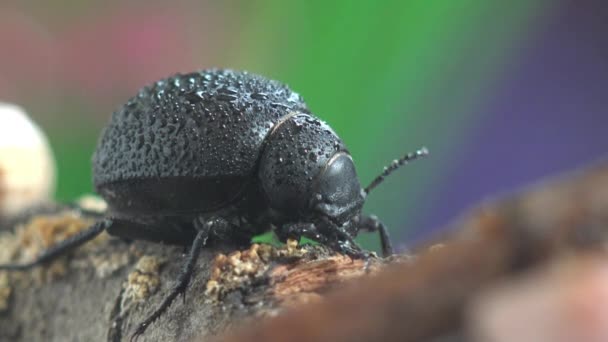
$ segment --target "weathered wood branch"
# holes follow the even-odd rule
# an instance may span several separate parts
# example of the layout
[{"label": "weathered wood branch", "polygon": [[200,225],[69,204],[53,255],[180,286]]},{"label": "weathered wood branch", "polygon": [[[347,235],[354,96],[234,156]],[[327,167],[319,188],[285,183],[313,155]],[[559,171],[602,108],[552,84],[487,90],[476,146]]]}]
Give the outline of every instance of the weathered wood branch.
[{"label": "weathered wood branch", "polygon": [[[603,250],[608,228],[608,167],[600,165],[586,171],[544,184],[508,198],[484,205],[453,225],[453,232],[433,248],[421,247],[415,258],[398,258],[385,262],[373,259],[369,264],[331,253],[321,247],[298,248],[292,244],[279,248],[256,245],[245,251],[235,252],[229,246],[206,249],[200,259],[196,277],[190,287],[185,302],[179,301],[142,337],[141,341],[199,340],[229,332],[220,339],[230,341],[261,340],[279,341],[372,340],[413,341],[451,335],[464,336],[463,323],[467,306],[477,293],[504,279],[541,264],[550,258],[583,250]],[[158,304],[175,279],[184,256],[182,248],[143,242],[128,244],[120,240],[102,236],[67,258],[29,273],[0,274],[0,340],[91,341],[119,341],[128,339],[136,324]],[[10,234],[0,235],[0,261],[30,259],[43,248],[81,229],[89,222],[68,211],[54,216],[40,216]]]},{"label": "weathered wood branch", "polygon": [[[350,283],[346,288],[325,297],[322,301],[217,339],[223,341],[432,341],[437,338],[450,337],[456,340],[470,340],[470,331],[465,329],[466,314],[472,300],[485,289],[544,263],[551,258],[559,258],[583,252],[595,251],[604,255],[608,234],[608,165],[599,165],[586,171],[543,184],[519,194],[477,209],[456,224],[452,235],[444,240],[441,246],[421,251],[414,262],[390,267],[375,276]],[[576,322],[572,319],[561,326],[561,330]],[[520,340],[502,336],[503,341]],[[517,334],[504,327],[507,333]],[[573,318],[572,312],[564,316]]]},{"label": "weathered wood branch", "polygon": [[[39,340],[49,341],[84,340],[120,341],[128,339],[136,326],[152,311],[171,287],[184,259],[184,248],[139,241],[130,244],[103,234],[70,256],[29,272],[10,273],[0,272],[0,340],[22,341]],[[187,293],[185,302],[177,301],[161,319],[149,329],[140,341],[187,340],[201,334],[215,334],[249,317],[265,317],[275,315],[283,308],[319,300],[324,292],[346,280],[376,271],[382,262],[375,259],[368,263],[335,254],[319,246],[298,247],[294,241],[278,249],[268,245],[253,244],[248,250],[237,251],[232,247],[213,247],[205,250],[199,260],[197,274]],[[4,234],[0,242],[0,262],[10,260],[20,262],[30,260],[42,250],[88,226],[94,221],[69,211],[63,211],[54,215],[38,215],[25,225],[17,226],[15,234]]]}]

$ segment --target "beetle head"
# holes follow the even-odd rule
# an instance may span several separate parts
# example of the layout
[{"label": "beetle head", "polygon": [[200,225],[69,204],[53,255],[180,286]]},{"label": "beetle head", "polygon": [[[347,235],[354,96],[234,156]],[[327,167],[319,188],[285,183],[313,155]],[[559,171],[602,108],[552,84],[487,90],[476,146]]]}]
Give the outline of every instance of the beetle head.
[{"label": "beetle head", "polygon": [[339,224],[343,224],[359,212],[364,202],[365,194],[361,188],[351,156],[345,152],[338,152],[331,157],[314,180],[312,186],[312,195],[310,199],[309,207],[314,209],[314,211],[327,217]]}]

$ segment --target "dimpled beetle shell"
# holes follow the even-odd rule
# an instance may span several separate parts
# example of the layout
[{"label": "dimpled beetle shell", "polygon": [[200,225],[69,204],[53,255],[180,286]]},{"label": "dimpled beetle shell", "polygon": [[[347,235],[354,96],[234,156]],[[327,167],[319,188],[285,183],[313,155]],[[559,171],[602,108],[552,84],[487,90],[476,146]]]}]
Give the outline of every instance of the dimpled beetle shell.
[{"label": "dimpled beetle shell", "polygon": [[[112,115],[111,121],[102,134],[93,161],[94,184],[97,190],[107,201],[114,212],[167,214],[212,211],[237,199],[250,179],[256,177],[258,161],[263,153],[266,138],[282,117],[288,117],[290,113],[310,113],[300,96],[281,83],[253,74],[228,70],[205,70],[161,80],[143,89]],[[325,123],[309,115],[299,115],[272,138],[279,141],[264,158],[264,187],[273,187],[282,184],[284,199],[289,201],[291,191],[304,191],[306,184],[319,170],[333,153],[344,148],[342,142]],[[308,124],[312,130],[299,137],[290,131],[297,131],[304,124]],[[319,133],[328,137],[320,140],[310,135]]]}]

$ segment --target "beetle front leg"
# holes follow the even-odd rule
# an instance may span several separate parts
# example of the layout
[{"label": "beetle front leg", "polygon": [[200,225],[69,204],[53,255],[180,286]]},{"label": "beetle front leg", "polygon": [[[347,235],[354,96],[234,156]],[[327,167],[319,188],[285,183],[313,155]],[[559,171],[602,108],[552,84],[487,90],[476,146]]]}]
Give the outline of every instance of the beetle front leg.
[{"label": "beetle front leg", "polygon": [[93,239],[112,226],[112,219],[105,219],[95,223],[89,227],[70,237],[60,242],[44,251],[32,261],[22,264],[0,264],[0,270],[13,271],[27,270],[40,265],[50,262]]},{"label": "beetle front leg", "polygon": [[359,222],[360,225],[360,229],[370,232],[378,232],[379,234],[381,245],[383,257],[387,257],[393,254],[393,249],[389,234],[387,229],[385,225],[374,215],[362,215]]},{"label": "beetle front leg", "polygon": [[285,225],[276,234],[283,243],[288,239],[294,239],[299,240],[302,236],[329,247],[338,252],[349,256],[353,258],[362,259],[367,259],[370,255],[361,249],[351,236],[336,226],[327,223],[327,228],[322,221],[321,227],[311,223],[294,223]]},{"label": "beetle front leg", "polygon": [[275,232],[280,241],[284,243],[289,239],[293,239],[299,241],[303,236],[314,241],[324,244],[328,244],[328,239],[322,234],[318,231],[316,226],[312,223],[291,223],[283,226]]},{"label": "beetle front leg", "polygon": [[131,338],[131,342],[135,340],[145,332],[147,328],[163,314],[171,305],[178,296],[182,295],[185,302],[185,293],[195,272],[195,266],[202,249],[207,243],[210,236],[227,230],[227,221],[222,218],[212,218],[205,221],[201,220],[195,220],[194,225],[197,230],[197,234],[191,246],[189,253],[173,287],[154,312],[147,317],[144,321],[140,323]]}]

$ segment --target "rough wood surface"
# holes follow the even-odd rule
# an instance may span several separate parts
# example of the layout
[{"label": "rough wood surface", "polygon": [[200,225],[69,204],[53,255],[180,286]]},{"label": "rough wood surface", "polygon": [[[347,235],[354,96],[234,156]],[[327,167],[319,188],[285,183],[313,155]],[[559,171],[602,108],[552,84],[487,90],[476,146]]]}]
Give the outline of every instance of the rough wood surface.
[{"label": "rough wood surface", "polygon": [[[185,248],[138,241],[127,243],[104,234],[76,251],[73,255],[32,271],[12,273],[0,272],[0,341],[127,341],[135,327],[153,310],[173,284],[184,258]],[[276,316],[283,309],[319,300],[324,292],[346,280],[376,272],[382,261],[373,259],[368,263],[332,253],[321,246],[300,246],[290,241],[285,247],[253,244],[248,250],[236,250],[230,246],[205,249],[199,260],[196,275],[186,295],[186,301],[177,300],[163,317],[150,328],[138,341],[179,341],[188,340],[201,335],[214,335],[249,318]],[[14,234],[5,233],[0,239],[0,262],[30,260],[43,249],[79,231],[94,221],[70,211],[62,211],[53,215],[40,215],[17,227]]]},{"label": "rough wood surface", "polygon": [[[455,223],[451,234],[442,238],[441,245],[420,248],[415,258],[397,258],[386,263],[374,259],[368,264],[331,253],[319,247],[303,250],[291,244],[280,248],[255,245],[248,250],[235,252],[232,247],[215,247],[204,251],[198,264],[197,275],[190,287],[185,302],[179,301],[141,337],[141,341],[206,340],[211,334],[224,341],[369,341],[468,340],[467,331],[463,329],[468,304],[482,291],[505,279],[516,276],[553,258],[590,250],[604,251],[608,228],[608,165],[599,165],[585,171],[542,184],[501,200],[483,205]],[[175,279],[184,256],[184,249],[139,241],[131,244],[103,235],[68,258],[31,272],[0,275],[0,341],[125,341],[137,323],[158,304]],[[0,235],[0,262],[8,260],[27,260],[45,246],[72,233],[86,222],[68,212],[54,217],[39,217],[39,221],[17,228],[16,233]]]},{"label": "rough wood surface", "polygon": [[[465,329],[467,310],[479,293],[545,264],[550,260],[594,252],[606,264],[606,246],[608,234],[608,165],[599,165],[594,168],[535,187],[502,200],[482,206],[456,223],[452,234],[444,239],[442,245],[429,249],[421,249],[415,262],[390,267],[373,277],[348,284],[346,288],[329,295],[319,302],[219,338],[222,341],[458,341],[476,340],[470,330]],[[584,310],[580,308],[567,312],[561,326],[562,331],[583,320],[574,315]],[[509,335],[500,335],[500,341],[523,341],[512,336],[518,332],[503,328]],[[541,333],[557,327],[528,326],[533,318],[529,318],[527,329]],[[590,317],[589,312],[606,312],[593,308],[591,303],[582,317]],[[608,336],[602,332],[587,331],[585,336]],[[601,339],[574,339],[578,341],[600,341]],[[562,307],[568,310],[574,305],[565,303]],[[606,306],[607,302],[598,302],[595,306]],[[531,341],[556,341],[550,339],[536,340],[525,339]],[[581,286],[583,290],[599,286]],[[590,296],[601,291],[590,292]],[[509,326],[508,320],[502,326]],[[589,303],[589,299],[580,302]]]}]

